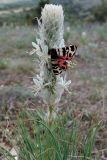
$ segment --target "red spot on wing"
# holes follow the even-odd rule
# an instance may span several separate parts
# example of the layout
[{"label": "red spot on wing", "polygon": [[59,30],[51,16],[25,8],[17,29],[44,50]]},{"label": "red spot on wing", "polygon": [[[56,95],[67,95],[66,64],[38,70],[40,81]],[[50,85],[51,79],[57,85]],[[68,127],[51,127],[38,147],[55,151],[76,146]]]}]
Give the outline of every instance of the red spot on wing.
[{"label": "red spot on wing", "polygon": [[71,57],[67,56],[59,56],[57,60],[57,62],[60,68],[61,68],[65,70],[68,68],[68,64],[67,61],[71,61],[73,57],[75,54],[75,52]]}]

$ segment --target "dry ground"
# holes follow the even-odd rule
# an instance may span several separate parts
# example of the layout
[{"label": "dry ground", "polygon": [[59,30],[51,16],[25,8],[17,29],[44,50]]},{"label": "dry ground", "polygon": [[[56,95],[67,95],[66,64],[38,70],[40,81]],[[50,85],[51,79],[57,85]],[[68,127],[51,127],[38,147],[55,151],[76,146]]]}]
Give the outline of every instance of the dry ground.
[{"label": "dry ground", "polygon": [[[81,116],[83,120],[92,121],[100,121],[100,120],[104,122],[103,131],[101,131],[100,140],[101,145],[100,145],[99,149],[107,149],[107,128],[106,124],[107,120],[107,24],[100,25],[98,24],[89,24],[82,26],[70,27],[68,26],[65,30],[65,35],[66,43],[68,44],[72,42],[78,44],[78,55],[75,59],[77,62],[77,66],[73,69],[68,71],[68,79],[72,79],[72,83],[70,87],[72,91],[72,95],[63,95],[61,104],[60,105],[61,110],[65,111],[73,111],[76,116]],[[44,107],[41,100],[39,98],[35,98],[31,92],[30,88],[29,88],[32,84],[32,78],[36,72],[36,68],[32,58],[29,56],[28,52],[32,49],[31,42],[35,40],[35,32],[33,27],[23,26],[25,27],[15,27],[17,28],[8,27],[0,28],[0,120],[4,120],[8,116],[10,115],[11,119],[14,119],[16,115],[22,107]],[[107,156],[105,151],[105,157]],[[14,116],[11,115],[14,113]]]}]

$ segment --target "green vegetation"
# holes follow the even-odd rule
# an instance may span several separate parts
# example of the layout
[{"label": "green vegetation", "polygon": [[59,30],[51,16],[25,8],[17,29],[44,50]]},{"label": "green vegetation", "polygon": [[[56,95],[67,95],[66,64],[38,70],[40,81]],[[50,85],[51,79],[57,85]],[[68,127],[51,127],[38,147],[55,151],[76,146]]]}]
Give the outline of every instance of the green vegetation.
[{"label": "green vegetation", "polygon": [[[50,122],[43,120],[44,115],[43,112],[38,111],[34,112],[30,111],[32,112],[22,112],[20,116],[20,118],[18,118],[18,130],[16,139],[16,143],[17,145],[16,150],[19,155],[19,158],[25,160],[35,160],[33,159],[42,160],[69,160],[67,159],[74,160],[90,160],[94,157],[92,154],[95,144],[95,139],[99,128],[99,124],[91,124],[89,128],[91,128],[84,131],[86,132],[82,131],[79,127],[80,125],[80,121],[71,114],[65,114],[64,116],[60,115],[58,116]],[[13,159],[9,152],[4,151],[2,147],[1,149],[3,154],[3,151],[6,158],[11,160]],[[99,154],[94,156],[97,157],[99,156]],[[98,160],[98,158],[96,158],[96,160]],[[69,127],[68,125],[69,122]]]},{"label": "green vegetation", "polygon": [[97,6],[92,9],[92,13],[94,17],[94,20],[99,22],[103,22],[107,21],[107,1],[106,0],[102,0],[102,3],[101,4]]},{"label": "green vegetation", "polygon": [[25,0],[23,1],[24,0],[18,2],[17,0],[17,2],[9,3],[8,4],[8,0],[6,4],[5,4],[1,2],[0,3],[0,10],[4,10],[17,9],[21,7],[26,8],[27,7],[31,7],[35,5],[37,5],[37,4],[39,0],[33,0],[27,1]]},{"label": "green vegetation", "polygon": [[30,11],[23,10],[23,12],[17,13],[12,13],[12,12],[8,14],[1,16],[0,21],[0,26],[3,26],[5,23],[7,26],[12,24],[13,26],[22,25],[28,24],[29,25],[33,24],[33,22],[36,23],[36,21],[35,17],[37,17],[37,14],[35,6],[34,8],[31,8]]},{"label": "green vegetation", "polygon": [[[56,1],[48,0],[43,0],[37,1],[33,0],[31,3],[29,0],[29,3],[22,2],[17,4],[10,4],[6,6],[8,7],[1,10],[8,10],[9,12],[9,14],[1,14],[0,17],[0,26],[3,26],[4,24],[8,25],[12,24],[16,26],[17,25],[23,25],[27,24],[28,25],[37,24],[36,18],[38,17],[40,18],[41,9],[43,8],[45,4],[52,3],[56,3]],[[99,3],[90,7],[86,7],[84,3],[82,2],[71,1],[67,0],[69,1],[58,1],[57,4],[59,3],[62,4],[63,8],[64,8],[65,18],[66,21],[72,24],[76,24],[81,21],[84,22],[97,22],[95,21],[101,22],[105,22],[107,19],[107,4],[106,0],[102,0],[101,3]],[[21,7],[22,11],[18,13],[15,13],[14,10],[20,9]],[[26,9],[29,8],[28,10]]]},{"label": "green vegetation", "polygon": [[0,60],[0,70],[3,70],[8,68],[8,62],[4,60]]},{"label": "green vegetation", "polygon": [[[9,13],[5,15],[5,14],[0,15],[0,26],[3,26],[4,24],[9,25],[13,24],[13,26],[16,25],[14,26],[21,25],[25,25],[25,24],[29,25],[36,24],[37,22],[36,18],[38,17],[39,18],[41,13],[41,9],[45,6],[44,5],[49,3],[49,0],[40,0],[42,1],[38,2],[38,6],[36,2],[34,4],[34,0],[31,4],[33,5],[27,7],[29,7],[29,10],[26,10],[27,5],[26,7],[26,5],[23,7],[23,3],[22,3],[18,5],[20,6],[16,6],[18,7],[16,8],[13,3],[12,6],[10,4],[10,8],[9,8],[8,4],[6,9],[5,9],[6,11],[8,7],[9,9],[8,10],[8,11]],[[22,8],[22,11],[18,12],[20,13],[16,13],[13,11],[18,9],[19,7],[19,9]],[[24,3],[25,4],[27,3]]]}]

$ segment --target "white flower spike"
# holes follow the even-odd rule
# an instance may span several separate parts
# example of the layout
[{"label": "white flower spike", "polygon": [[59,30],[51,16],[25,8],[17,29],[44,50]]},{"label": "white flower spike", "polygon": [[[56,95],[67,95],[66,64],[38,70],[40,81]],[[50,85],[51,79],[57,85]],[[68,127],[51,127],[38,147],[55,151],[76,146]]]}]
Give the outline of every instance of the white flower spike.
[{"label": "white flower spike", "polygon": [[63,77],[61,77],[59,82],[58,83],[59,85],[67,91],[68,91],[68,88],[71,83],[71,80],[66,81],[68,80],[66,80],[66,75],[63,79]]},{"label": "white flower spike", "polygon": [[61,99],[61,97],[65,90],[69,92],[68,89],[69,86],[71,82],[70,80],[66,81],[66,76],[64,77],[60,76],[62,75],[60,74],[57,76],[53,74],[50,57],[48,54],[49,49],[54,48],[61,48],[65,46],[64,43],[63,32],[64,34],[64,28],[63,21],[64,23],[63,9],[61,5],[58,5],[46,4],[42,11],[40,20],[38,20],[38,36],[36,39],[36,43],[34,42],[32,42],[33,50],[31,53],[31,54],[36,53],[39,59],[40,75],[37,75],[36,78],[33,79],[34,83],[34,87],[33,89],[36,97],[37,93],[43,99],[44,103],[48,105],[49,106],[54,106],[58,105],[58,104]]}]

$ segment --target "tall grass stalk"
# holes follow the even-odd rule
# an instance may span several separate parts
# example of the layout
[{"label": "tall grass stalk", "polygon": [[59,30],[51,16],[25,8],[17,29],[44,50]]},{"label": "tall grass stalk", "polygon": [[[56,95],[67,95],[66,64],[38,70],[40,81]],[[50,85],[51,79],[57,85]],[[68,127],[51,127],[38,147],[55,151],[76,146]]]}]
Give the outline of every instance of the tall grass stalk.
[{"label": "tall grass stalk", "polygon": [[[69,116],[67,114],[65,118],[60,115],[55,119],[53,124],[51,125],[43,119],[41,118],[42,116],[40,112],[36,112],[30,113],[26,112],[22,113],[18,119],[17,140],[18,138],[16,150],[18,154],[20,160],[72,160],[93,160],[94,158],[92,154],[92,152],[94,148],[95,143],[95,139],[99,126],[97,124],[93,126],[91,126],[89,130],[88,129],[83,137],[82,132],[79,127],[80,126],[80,122],[71,115],[71,126],[69,129],[67,126],[67,122],[70,120],[66,117]],[[9,152],[5,152],[4,156],[6,157],[6,160],[10,159],[13,160],[14,156],[13,159],[9,154]],[[97,157],[96,160],[98,159]]]}]

